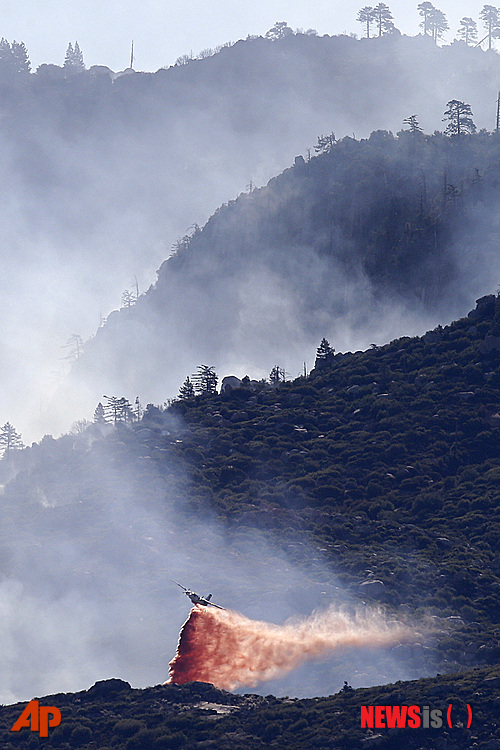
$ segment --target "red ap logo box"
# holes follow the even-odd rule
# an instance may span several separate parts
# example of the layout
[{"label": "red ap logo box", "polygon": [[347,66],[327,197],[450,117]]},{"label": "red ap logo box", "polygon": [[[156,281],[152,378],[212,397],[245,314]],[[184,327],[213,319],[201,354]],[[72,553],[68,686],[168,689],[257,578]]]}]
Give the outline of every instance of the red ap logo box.
[{"label": "red ap logo box", "polygon": [[61,713],[59,709],[52,706],[44,707],[40,707],[38,700],[31,700],[28,704],[19,717],[13,726],[11,730],[17,732],[24,728],[28,728],[33,732],[38,732],[41,737],[48,737],[48,729],[56,727],[61,723]]}]

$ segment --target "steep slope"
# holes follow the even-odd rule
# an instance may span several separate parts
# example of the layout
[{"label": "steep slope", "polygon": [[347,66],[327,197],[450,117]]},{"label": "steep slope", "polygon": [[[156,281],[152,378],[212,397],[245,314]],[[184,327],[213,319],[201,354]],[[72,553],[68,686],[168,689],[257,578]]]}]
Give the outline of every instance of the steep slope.
[{"label": "steep slope", "polygon": [[87,345],[84,355],[74,366],[66,393],[62,388],[52,411],[80,400],[83,415],[90,415],[103,393],[113,392],[152,401],[174,396],[184,379],[201,362],[213,363],[222,374],[267,376],[270,362],[279,363],[295,376],[313,356],[312,342],[326,334],[340,350],[384,341],[404,333],[421,332],[466,310],[479,295],[491,291],[492,280],[500,271],[496,243],[500,191],[500,140],[497,134],[482,133],[458,139],[400,131],[398,138],[384,131],[377,131],[364,141],[344,138],[307,162],[301,159],[267,185],[222,206],[204,226],[178,244],[177,252],[160,267],[157,284],[132,307],[110,315],[108,322]]},{"label": "steep slope", "polygon": [[[0,72],[0,150],[4,172],[0,206],[0,244],[5,261],[0,310],[3,322],[3,343],[0,360],[10,377],[0,396],[0,411],[24,432],[29,421],[31,428],[61,372],[61,346],[75,332],[85,339],[137,278],[141,289],[147,287],[175,239],[195,223],[202,224],[218,205],[245,189],[250,182],[260,185],[313,145],[319,132],[365,136],[376,127],[397,130],[406,116],[417,111],[426,131],[440,126],[445,103],[454,96],[471,103],[479,128],[493,123],[500,57],[458,44],[439,49],[429,39],[398,37],[360,41],[343,36],[310,37],[302,34],[275,41],[260,38],[241,41],[210,58],[156,72],[124,75],[112,82],[103,70],[66,78],[58,67],[42,67],[37,74],[13,80]],[[12,397],[21,380],[25,396],[22,404]],[[44,429],[68,428],[50,417]],[[80,416],[71,399],[67,406],[72,419]]]},{"label": "steep slope", "polygon": [[3,701],[56,689],[74,690],[104,676],[119,676],[141,685],[165,679],[185,611],[180,593],[168,594],[165,582],[171,578],[214,593],[214,599],[255,619],[278,622],[334,604],[378,603],[412,624],[428,617],[439,628],[416,647],[398,646],[379,655],[364,651],[312,665],[261,687],[266,692],[311,696],[340,688],[344,678],[356,687],[497,663],[498,655],[500,517],[498,513],[500,362],[500,297],[482,298],[469,316],[417,338],[403,338],[365,352],[335,355],[320,361],[311,376],[273,388],[265,384],[240,387],[226,394],[179,401],[166,410],[149,405],[142,420],[130,427],[94,426],[56,441],[48,438],[0,463],[5,487],[1,504],[3,639],[11,645],[2,674]]}]

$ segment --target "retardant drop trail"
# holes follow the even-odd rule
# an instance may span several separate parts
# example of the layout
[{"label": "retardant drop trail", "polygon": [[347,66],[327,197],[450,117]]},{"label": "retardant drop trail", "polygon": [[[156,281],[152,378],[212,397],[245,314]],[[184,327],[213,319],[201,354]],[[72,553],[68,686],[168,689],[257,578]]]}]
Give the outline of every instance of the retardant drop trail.
[{"label": "retardant drop trail", "polygon": [[181,629],[177,652],[170,664],[168,683],[182,684],[191,681],[209,682],[221,689],[232,690],[241,686],[255,687],[259,683],[285,674],[306,660],[320,658],[344,647],[382,647],[398,643],[415,641],[416,633],[402,623],[388,622],[379,610],[369,610],[353,615],[330,609],[301,621],[280,626],[250,619],[234,611],[195,606]]}]

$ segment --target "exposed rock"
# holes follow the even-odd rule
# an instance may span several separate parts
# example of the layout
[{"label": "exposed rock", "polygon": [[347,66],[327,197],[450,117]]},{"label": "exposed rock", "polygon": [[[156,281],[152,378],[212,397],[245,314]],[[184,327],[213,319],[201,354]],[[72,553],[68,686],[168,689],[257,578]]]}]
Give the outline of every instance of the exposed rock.
[{"label": "exposed rock", "polygon": [[377,734],[369,737],[363,738],[361,741],[362,746],[368,748],[380,746],[384,739],[384,738],[381,734]]},{"label": "exposed rock", "polygon": [[473,311],[469,312],[468,317],[475,319],[482,319],[490,317],[493,317],[495,309],[495,302],[496,298],[494,294],[490,294],[482,297],[476,300],[476,307]]},{"label": "exposed rock", "polygon": [[440,537],[436,539],[437,546],[443,549],[447,549],[451,547],[452,545],[451,541],[448,538],[444,537]]},{"label": "exposed rock", "polygon": [[220,391],[221,394],[229,392],[235,388],[241,387],[242,380],[236,376],[230,375],[232,376],[227,376],[223,378]]},{"label": "exposed rock", "polygon": [[488,354],[494,351],[500,351],[500,337],[489,334],[485,338],[479,345],[478,349],[481,354]]},{"label": "exposed rock", "polygon": [[91,698],[108,696],[126,690],[132,690],[131,685],[127,682],[117,678],[114,678],[106,680],[98,681],[87,691],[87,695],[93,697]]},{"label": "exposed rock", "polygon": [[382,581],[377,579],[373,579],[362,582],[359,587],[361,592],[375,598],[379,597],[385,593],[385,585]]},{"label": "exposed rock", "polygon": [[240,411],[233,413],[233,414],[230,419],[230,420],[233,424],[235,422],[248,421],[249,417],[248,413],[244,411]]}]

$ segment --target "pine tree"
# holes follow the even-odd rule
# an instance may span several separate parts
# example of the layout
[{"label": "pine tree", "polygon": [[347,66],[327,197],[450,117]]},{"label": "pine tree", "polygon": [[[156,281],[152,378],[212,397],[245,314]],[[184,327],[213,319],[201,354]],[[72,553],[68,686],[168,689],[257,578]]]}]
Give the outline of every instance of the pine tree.
[{"label": "pine tree", "polygon": [[417,115],[411,115],[403,121],[403,124],[408,125],[408,131],[414,134],[423,133],[423,129],[420,126],[417,119]]},{"label": "pine tree", "polygon": [[435,42],[442,38],[443,34],[449,29],[449,26],[445,14],[440,10],[436,8],[433,8],[429,16],[429,20],[428,21],[432,36]]},{"label": "pine tree", "polygon": [[317,347],[316,359],[320,359],[324,360],[332,357],[335,353],[335,349],[331,347],[329,341],[324,337],[323,337],[318,348]]},{"label": "pine tree", "polygon": [[462,135],[476,133],[476,127],[472,118],[473,114],[470,105],[458,100],[452,100],[447,103],[447,108],[444,114],[443,121],[449,121],[444,133],[450,137],[455,136],[459,137]]},{"label": "pine tree", "polygon": [[69,349],[69,351],[65,358],[74,361],[78,360],[81,355],[83,347],[83,342],[81,337],[77,334],[73,334],[62,347]]},{"label": "pine tree", "polygon": [[430,16],[435,9],[432,3],[426,0],[422,2],[417,6],[419,13],[423,18],[419,25],[423,29],[424,35],[427,35],[430,28],[429,24],[429,20]]},{"label": "pine tree", "polygon": [[188,376],[180,388],[178,396],[180,399],[187,400],[193,399],[195,396],[195,390],[193,384]]},{"label": "pine tree", "polygon": [[335,349],[330,345],[329,341],[325,337],[321,341],[316,353],[315,368],[321,368],[323,367],[332,360],[335,354]]},{"label": "pine tree", "polygon": [[394,30],[393,16],[388,6],[384,3],[381,2],[373,8],[374,18],[377,25],[379,38],[384,34],[393,32]]},{"label": "pine tree", "polygon": [[322,135],[318,137],[318,143],[314,146],[314,150],[318,153],[330,153],[334,146],[336,142],[336,138],[333,132],[328,135]]},{"label": "pine tree", "polygon": [[77,41],[75,41],[74,52],[74,65],[78,72],[81,72],[85,70],[85,66],[83,58],[83,54],[81,50]]},{"label": "pine tree", "polygon": [[29,74],[31,68],[27,48],[23,42],[15,42],[10,43],[3,37],[0,41],[0,73],[8,75]]},{"label": "pine tree", "polygon": [[285,37],[290,36],[294,33],[292,28],[288,26],[287,22],[283,21],[284,22],[276,22],[274,26],[266,32],[265,37],[274,41]]},{"label": "pine tree", "polygon": [[122,424],[126,425],[130,423],[134,420],[134,414],[130,402],[124,397],[119,398],[115,396],[104,396],[108,403],[104,406],[105,421],[111,422],[115,425]]},{"label": "pine tree", "polygon": [[365,24],[366,38],[370,38],[370,31],[372,23],[375,21],[374,9],[370,6],[365,6],[359,10],[358,14],[357,19],[360,23]]},{"label": "pine tree", "polygon": [[284,382],[286,379],[286,374],[284,369],[279,367],[279,365],[275,365],[272,369],[269,376],[269,380],[272,385],[277,386],[280,382]]},{"label": "pine tree", "polygon": [[216,393],[217,389],[218,377],[213,366],[201,365],[197,369],[197,373],[193,374],[191,378],[196,394],[203,395],[212,395]]},{"label": "pine tree", "polygon": [[473,42],[477,41],[477,25],[475,21],[470,17],[464,17],[460,22],[460,27],[457,33],[460,38],[465,41],[468,46],[469,42]]},{"label": "pine tree", "polygon": [[99,402],[95,410],[93,419],[94,423],[99,424],[106,424],[107,422],[105,411],[103,404]]},{"label": "pine tree", "polygon": [[71,42],[70,42],[66,51],[64,66],[64,70],[71,75],[85,71],[85,67],[81,50],[77,42],[75,42],[74,48]]},{"label": "pine tree", "polygon": [[500,27],[500,10],[494,6],[490,5],[484,5],[480,13],[480,17],[487,31],[488,45],[488,49],[491,50],[492,46],[492,38],[497,35],[497,33]]},{"label": "pine tree", "polygon": [[70,68],[72,65],[74,52],[72,43],[70,41],[69,43],[66,52],[65,56],[64,65],[65,68]]},{"label": "pine tree", "polygon": [[135,419],[139,422],[141,420],[143,412],[142,406],[139,399],[139,395],[138,397],[137,395],[134,404],[134,415]]},{"label": "pine tree", "polygon": [[129,424],[134,421],[135,417],[132,405],[124,396],[119,399],[120,407],[120,415],[121,421],[125,424]]},{"label": "pine tree", "polygon": [[8,459],[11,453],[16,450],[20,450],[25,447],[20,436],[16,431],[14,427],[8,421],[4,426],[0,428],[0,450],[2,450],[2,457]]},{"label": "pine tree", "polygon": [[11,50],[13,69],[15,73],[22,73],[29,74],[31,69],[31,64],[30,62],[27,48],[24,42],[19,42],[13,41],[11,44]]}]

